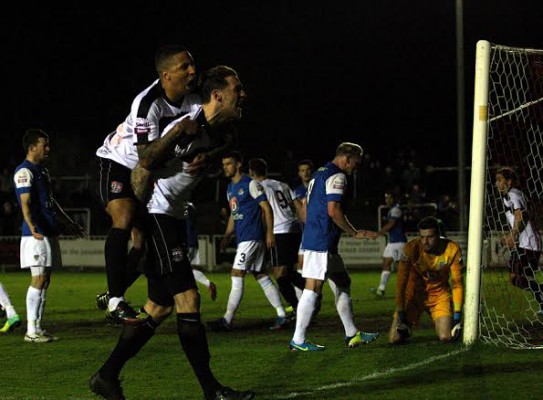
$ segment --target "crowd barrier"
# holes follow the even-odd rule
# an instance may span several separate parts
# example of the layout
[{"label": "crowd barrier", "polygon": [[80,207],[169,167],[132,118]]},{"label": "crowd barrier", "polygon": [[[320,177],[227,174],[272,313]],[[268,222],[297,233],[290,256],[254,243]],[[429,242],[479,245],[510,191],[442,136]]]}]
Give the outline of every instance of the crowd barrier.
[{"label": "crowd barrier", "polygon": [[[60,244],[64,267],[89,268],[104,268],[104,236],[92,236],[86,239],[60,238]],[[382,256],[386,241],[386,237],[380,237],[375,240],[357,240],[347,236],[342,236],[339,245],[339,250],[347,266],[354,269],[375,268],[382,264]],[[223,235],[199,235],[200,268],[210,271],[223,270],[229,268],[233,262],[237,246],[233,240],[222,253],[219,246]],[[19,264],[19,247],[20,237],[15,236],[0,237],[0,269],[17,268]],[[504,263],[504,256],[497,241],[493,240],[489,245],[489,252],[493,263]],[[449,232],[448,237],[458,242],[463,250],[463,255],[467,254],[467,235],[462,232]],[[416,233],[408,233],[408,239],[416,238]]]}]

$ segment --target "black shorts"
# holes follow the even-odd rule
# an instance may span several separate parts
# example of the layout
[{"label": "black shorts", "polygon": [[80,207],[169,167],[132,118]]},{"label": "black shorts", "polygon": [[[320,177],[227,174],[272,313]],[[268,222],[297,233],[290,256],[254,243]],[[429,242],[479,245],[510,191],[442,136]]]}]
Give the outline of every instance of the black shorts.
[{"label": "black shorts", "polygon": [[98,182],[99,192],[99,197],[104,207],[112,200],[123,198],[128,198],[137,199],[131,185],[131,170],[128,168],[112,160],[100,157],[97,157],[99,168]]},{"label": "black shorts", "polygon": [[280,266],[288,266],[296,264],[298,260],[298,253],[301,240],[301,232],[293,232],[289,233],[275,234],[275,247],[270,249],[271,267]]},{"label": "black shorts", "polygon": [[185,221],[161,214],[149,214],[147,227],[147,248],[148,252],[145,264],[145,273],[148,279],[148,293],[151,300],[160,305],[172,305],[174,295],[197,287],[188,257],[186,226]]},{"label": "black shorts", "polygon": [[511,256],[508,263],[509,269],[511,273],[519,276],[532,277],[534,276],[534,272],[538,269],[538,265],[541,254],[541,252],[522,248],[519,248],[511,251]]}]

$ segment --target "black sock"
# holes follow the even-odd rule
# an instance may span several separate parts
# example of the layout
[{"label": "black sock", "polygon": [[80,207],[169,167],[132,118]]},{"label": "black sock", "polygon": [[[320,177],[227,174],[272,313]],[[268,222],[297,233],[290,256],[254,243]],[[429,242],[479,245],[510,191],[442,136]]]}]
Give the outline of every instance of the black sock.
[{"label": "black sock", "polygon": [[179,338],[183,349],[193,369],[204,392],[205,397],[209,398],[215,395],[216,390],[221,387],[219,383],[215,378],[210,368],[210,356],[205,329],[200,320],[200,313],[177,313],[177,329]]},{"label": "black sock", "polygon": [[127,361],[138,353],[148,341],[155,334],[155,329],[158,325],[155,321],[149,318],[145,324],[136,326],[130,325],[125,325],[116,345],[109,357],[99,371],[101,377],[107,380],[114,380],[118,379],[120,372]]},{"label": "black sock", "polygon": [[116,228],[112,228],[109,232],[106,240],[104,250],[105,254],[106,272],[107,276],[108,290],[111,297],[120,297],[124,295],[126,287],[125,279],[127,264],[127,248],[130,235],[130,231],[128,230]]},{"label": "black sock", "polygon": [[287,275],[292,284],[301,290],[304,290],[305,286],[305,278],[302,277],[302,275],[292,268],[289,268],[288,271],[288,275]]},{"label": "black sock", "polygon": [[141,274],[141,273],[138,267],[141,259],[144,253],[143,249],[132,247],[128,253],[127,258],[127,265],[125,279],[125,291],[134,283]]},{"label": "black sock", "polygon": [[534,297],[536,300],[540,305],[540,309],[543,309],[543,286],[538,283],[534,280],[529,280],[528,282],[528,286],[533,293]]},{"label": "black sock", "polygon": [[292,307],[296,309],[298,304],[298,300],[296,296],[295,290],[287,276],[282,276],[275,279],[278,285],[280,292],[284,298]]}]

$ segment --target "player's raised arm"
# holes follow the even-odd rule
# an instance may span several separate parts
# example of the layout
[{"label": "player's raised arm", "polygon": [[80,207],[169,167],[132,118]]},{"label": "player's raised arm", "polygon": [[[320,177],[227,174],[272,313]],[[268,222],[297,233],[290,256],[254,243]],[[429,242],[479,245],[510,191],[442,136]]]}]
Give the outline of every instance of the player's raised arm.
[{"label": "player's raised arm", "polygon": [[195,121],[188,118],[184,118],[178,122],[161,137],[148,143],[141,144],[137,144],[138,155],[139,159],[139,164],[142,168],[151,169],[158,167],[167,157],[169,151],[179,139],[189,136],[193,136],[197,134],[199,126]]}]

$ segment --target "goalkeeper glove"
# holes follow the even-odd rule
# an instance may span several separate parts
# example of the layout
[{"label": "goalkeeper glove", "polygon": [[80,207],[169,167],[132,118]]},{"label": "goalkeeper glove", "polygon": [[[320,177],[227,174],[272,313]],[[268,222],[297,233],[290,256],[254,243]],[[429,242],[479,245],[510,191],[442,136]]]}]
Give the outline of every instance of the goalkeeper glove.
[{"label": "goalkeeper glove", "polygon": [[407,319],[406,314],[404,311],[398,311],[397,313],[399,322],[396,328],[397,333],[399,334],[402,339],[406,339],[410,337],[410,328],[409,328]]},{"label": "goalkeeper glove", "polygon": [[451,340],[456,340],[460,336],[462,328],[462,323],[461,321],[462,317],[462,313],[460,312],[455,312],[453,318],[453,327],[451,331]]}]

